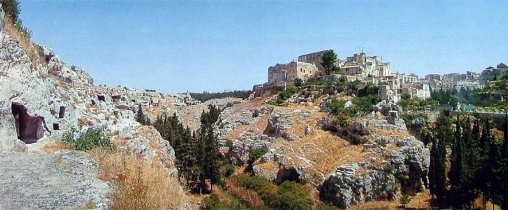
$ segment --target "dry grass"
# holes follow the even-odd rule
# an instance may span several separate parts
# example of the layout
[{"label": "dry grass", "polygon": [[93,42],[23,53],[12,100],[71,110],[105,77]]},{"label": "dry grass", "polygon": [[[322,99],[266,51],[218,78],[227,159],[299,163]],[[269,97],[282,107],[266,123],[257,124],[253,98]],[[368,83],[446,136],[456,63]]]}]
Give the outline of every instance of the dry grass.
[{"label": "dry grass", "polygon": [[400,205],[395,201],[370,201],[372,202],[368,202],[361,204],[349,207],[348,209],[353,210],[375,210],[394,209],[399,209]]},{"label": "dry grass", "polygon": [[48,144],[44,145],[43,150],[47,152],[53,152],[61,150],[74,150],[75,148],[76,147],[72,144],[66,143],[59,139],[57,140],[51,144]]},{"label": "dry grass", "polygon": [[147,164],[142,158],[135,156],[118,152],[116,153],[110,153],[98,150],[89,152],[99,163],[101,170],[99,178],[103,180],[110,181],[115,184],[115,190],[113,194],[112,202],[109,207],[111,209],[176,209],[180,208],[184,195],[177,180],[169,175],[165,169],[156,164]]},{"label": "dry grass", "polygon": [[411,200],[407,206],[407,208],[424,209],[430,209],[432,205],[431,204],[431,196],[429,190],[424,190],[424,191],[417,193]]}]

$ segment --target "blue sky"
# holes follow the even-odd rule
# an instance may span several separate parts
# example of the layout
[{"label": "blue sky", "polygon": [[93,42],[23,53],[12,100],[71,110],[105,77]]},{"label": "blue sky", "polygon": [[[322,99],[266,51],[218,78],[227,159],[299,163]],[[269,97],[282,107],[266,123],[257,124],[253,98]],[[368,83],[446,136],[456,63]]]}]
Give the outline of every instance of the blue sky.
[{"label": "blue sky", "polygon": [[96,84],[120,85],[137,88],[155,89],[167,92],[232,90],[237,89],[250,89],[253,85],[267,81],[267,66],[292,61],[299,55],[324,49],[334,49],[341,59],[362,49],[369,55],[378,55],[392,64],[392,70],[418,74],[479,71],[490,65],[508,61],[508,2],[503,1],[346,1],[189,1],[94,0],[21,0],[21,20],[33,33],[34,41],[50,47],[68,63],[83,67],[93,76]]}]

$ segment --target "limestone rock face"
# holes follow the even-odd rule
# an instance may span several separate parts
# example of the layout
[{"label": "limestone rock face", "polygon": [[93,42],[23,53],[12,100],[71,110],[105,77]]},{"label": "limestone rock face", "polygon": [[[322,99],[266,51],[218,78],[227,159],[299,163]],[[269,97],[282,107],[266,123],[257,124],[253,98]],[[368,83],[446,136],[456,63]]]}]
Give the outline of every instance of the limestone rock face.
[{"label": "limestone rock face", "polygon": [[401,191],[410,194],[414,194],[416,190],[423,190],[427,180],[427,175],[430,162],[429,150],[424,147],[423,143],[417,140],[413,136],[409,136],[396,141],[397,148],[393,150],[385,150],[381,145],[376,153],[385,154],[387,159],[379,163],[375,161],[350,164],[344,164],[338,167],[336,171],[327,178],[319,188],[321,198],[333,203],[341,208],[345,208],[371,200],[386,199],[393,199]]},{"label": "limestone rock face", "polygon": [[249,153],[253,150],[262,147],[266,147],[276,139],[265,134],[264,134],[267,122],[266,120],[270,111],[267,106],[260,106],[248,101],[239,101],[240,103],[232,101],[233,102],[227,103],[220,116],[221,120],[215,126],[215,133],[217,134],[219,146],[226,157],[227,156],[234,164],[241,165],[247,163]]},{"label": "limestone rock face", "polygon": [[[304,110],[294,109],[296,110],[286,111],[274,112],[270,115],[267,128],[269,132],[270,132],[277,136],[282,137],[286,139],[291,141],[300,138],[300,137],[292,132],[288,131],[288,128],[295,124],[295,120],[301,120],[308,117],[315,112],[308,110]],[[305,132],[305,129],[309,130],[310,128],[306,127],[301,131]]]}]

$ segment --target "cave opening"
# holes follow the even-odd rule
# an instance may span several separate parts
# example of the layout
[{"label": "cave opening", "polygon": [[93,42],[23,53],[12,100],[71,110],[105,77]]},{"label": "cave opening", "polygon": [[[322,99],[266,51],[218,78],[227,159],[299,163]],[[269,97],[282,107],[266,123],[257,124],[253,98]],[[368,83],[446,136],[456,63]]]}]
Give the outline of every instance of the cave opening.
[{"label": "cave opening", "polygon": [[284,182],[285,181],[294,181],[299,183],[301,182],[300,178],[300,174],[293,168],[285,169],[287,168],[283,168],[278,171],[275,183],[280,184]]},{"label": "cave opening", "polygon": [[38,142],[36,141],[44,136],[44,128],[49,132],[49,130],[46,125],[44,118],[41,116],[30,116],[28,113],[28,109],[22,104],[14,101],[11,105],[12,113],[14,117],[15,121],[15,126],[18,139],[28,144]]}]

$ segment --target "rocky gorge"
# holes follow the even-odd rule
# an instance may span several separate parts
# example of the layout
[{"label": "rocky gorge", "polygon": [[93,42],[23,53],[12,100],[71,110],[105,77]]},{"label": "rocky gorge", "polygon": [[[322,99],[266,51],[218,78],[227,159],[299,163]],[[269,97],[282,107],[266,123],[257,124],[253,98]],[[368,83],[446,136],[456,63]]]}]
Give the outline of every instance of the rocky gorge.
[{"label": "rocky gorge", "polygon": [[[58,209],[81,208],[106,209],[111,203],[111,195],[115,190],[114,183],[100,179],[101,169],[97,160],[86,152],[71,150],[50,151],[44,148],[61,140],[64,135],[78,136],[90,130],[98,130],[104,133],[119,151],[139,157],[148,164],[163,168],[167,175],[177,180],[178,174],[174,149],[150,123],[154,123],[158,116],[175,114],[183,124],[195,131],[200,125],[200,114],[208,109],[208,105],[215,105],[221,109],[220,121],[215,124],[215,131],[222,154],[236,166],[241,167],[251,164],[253,174],[277,183],[289,180],[310,185],[319,194],[319,198],[343,209],[370,201],[398,198],[403,194],[413,194],[426,188],[429,163],[429,151],[422,143],[408,133],[403,122],[379,112],[366,117],[358,118],[346,125],[338,125],[330,114],[322,110],[321,105],[327,101],[323,99],[311,102],[308,98],[292,98],[287,106],[270,105],[271,98],[261,97],[252,97],[246,100],[234,98],[213,99],[202,103],[195,100],[188,94],[165,94],[157,91],[95,85],[91,76],[79,67],[65,63],[51,49],[30,42],[28,48],[4,18],[4,11],[0,8],[0,153],[0,202],[0,208],[11,209]],[[249,164],[249,153],[260,148],[266,148],[268,152]],[[147,125],[140,124],[136,119],[139,107],[144,111],[143,117]],[[183,199],[179,208],[184,209],[192,208],[188,201]],[[39,55],[34,58],[27,52],[38,48]],[[184,194],[183,186],[177,185],[178,193]]]}]

